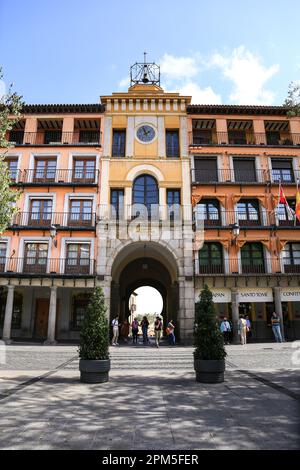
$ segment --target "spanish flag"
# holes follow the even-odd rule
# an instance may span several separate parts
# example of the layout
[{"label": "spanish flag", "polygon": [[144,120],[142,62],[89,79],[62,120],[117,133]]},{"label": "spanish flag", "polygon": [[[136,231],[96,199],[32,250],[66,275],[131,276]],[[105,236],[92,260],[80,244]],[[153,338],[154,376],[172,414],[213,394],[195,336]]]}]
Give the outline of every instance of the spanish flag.
[{"label": "spanish flag", "polygon": [[296,217],[300,223],[300,192],[298,187],[297,191],[296,198],[296,204],[295,213]]}]

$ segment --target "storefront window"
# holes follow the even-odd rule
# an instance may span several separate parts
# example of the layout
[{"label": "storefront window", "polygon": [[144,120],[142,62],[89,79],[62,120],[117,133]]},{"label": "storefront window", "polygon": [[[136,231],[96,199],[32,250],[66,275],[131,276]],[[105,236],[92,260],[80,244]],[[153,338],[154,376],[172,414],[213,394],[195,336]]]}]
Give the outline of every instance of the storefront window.
[{"label": "storefront window", "polygon": [[89,303],[90,298],[90,294],[80,294],[78,295],[73,297],[72,321],[72,329],[75,330],[79,330],[81,326],[82,321],[83,321],[86,310]]}]

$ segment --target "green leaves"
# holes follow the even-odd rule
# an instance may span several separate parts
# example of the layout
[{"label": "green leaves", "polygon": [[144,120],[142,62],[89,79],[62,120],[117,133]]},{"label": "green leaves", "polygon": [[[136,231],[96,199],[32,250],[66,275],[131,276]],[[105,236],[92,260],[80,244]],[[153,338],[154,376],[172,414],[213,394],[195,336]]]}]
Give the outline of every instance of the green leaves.
[{"label": "green leaves", "polygon": [[79,358],[86,360],[104,360],[109,358],[109,326],[106,313],[107,311],[103,292],[101,288],[95,288],[82,323],[80,334]]},{"label": "green leaves", "polygon": [[206,284],[200,295],[200,300],[196,305],[195,325],[194,340],[194,344],[196,348],[194,352],[195,359],[210,360],[223,360],[226,356],[226,352],[224,346],[223,336],[220,331],[218,318],[217,319],[213,302],[213,295]]},{"label": "green leaves", "polygon": [[[7,93],[0,97],[0,148],[8,149],[12,147],[9,143],[6,138],[7,131],[11,130],[21,117],[21,110],[23,106],[22,97],[12,90],[13,85],[10,85]],[[0,155],[0,235],[4,232],[11,221],[14,214],[17,210],[15,205],[19,196],[19,192],[11,189],[10,184],[10,175],[6,164],[4,160],[6,154],[4,153]],[[2,68],[0,66],[0,81],[3,80]]]},{"label": "green leaves", "polygon": [[295,117],[300,116],[300,83],[291,82],[289,86],[287,99],[285,100],[284,105],[290,108],[287,114],[289,118],[290,117]]}]

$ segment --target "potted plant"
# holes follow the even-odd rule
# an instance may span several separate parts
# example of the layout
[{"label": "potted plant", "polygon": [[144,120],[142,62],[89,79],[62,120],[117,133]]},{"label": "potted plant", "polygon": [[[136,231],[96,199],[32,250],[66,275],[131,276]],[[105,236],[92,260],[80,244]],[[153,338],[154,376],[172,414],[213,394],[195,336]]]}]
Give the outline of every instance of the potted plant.
[{"label": "potted plant", "polygon": [[107,309],[105,303],[103,292],[101,288],[96,288],[94,291],[84,317],[81,328],[80,335],[79,357],[80,357],[79,367],[81,375],[81,382],[88,383],[101,383],[109,381],[110,362],[109,355],[109,327],[106,313]]},{"label": "potted plant", "polygon": [[204,383],[220,383],[224,381],[225,361],[226,353],[222,333],[220,332],[219,323],[216,316],[212,293],[206,284],[200,295],[200,300],[196,305],[195,327],[194,336],[194,343],[196,348],[194,352],[194,367],[196,374],[196,381]]}]

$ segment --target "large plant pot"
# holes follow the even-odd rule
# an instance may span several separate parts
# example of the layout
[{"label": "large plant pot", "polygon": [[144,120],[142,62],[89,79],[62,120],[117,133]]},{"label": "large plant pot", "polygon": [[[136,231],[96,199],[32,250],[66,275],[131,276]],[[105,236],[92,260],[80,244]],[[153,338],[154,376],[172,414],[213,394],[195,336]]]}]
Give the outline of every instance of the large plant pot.
[{"label": "large plant pot", "polygon": [[82,360],[82,358],[79,362],[80,377],[80,381],[84,383],[101,383],[108,382],[109,378],[110,360]]},{"label": "large plant pot", "polygon": [[225,360],[206,360],[194,359],[194,367],[196,374],[196,381],[203,383],[220,383],[224,382]]}]

